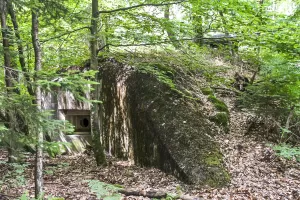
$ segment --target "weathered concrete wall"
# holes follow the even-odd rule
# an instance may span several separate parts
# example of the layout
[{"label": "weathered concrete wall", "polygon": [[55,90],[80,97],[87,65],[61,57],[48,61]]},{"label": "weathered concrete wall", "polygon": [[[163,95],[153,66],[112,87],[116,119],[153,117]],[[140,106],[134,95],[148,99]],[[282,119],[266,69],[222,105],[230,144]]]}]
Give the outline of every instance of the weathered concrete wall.
[{"label": "weathered concrete wall", "polygon": [[[90,110],[90,105],[88,102],[84,102],[76,100],[74,96],[70,91],[65,91],[57,90],[53,92],[50,92],[44,91],[42,97],[42,108],[48,110]],[[86,91],[86,96],[85,96],[88,100],[89,96],[88,91]]]},{"label": "weathered concrete wall", "polygon": [[102,142],[105,148],[108,153],[117,157],[126,159],[129,158],[133,159],[132,139],[130,134],[132,129],[132,124],[130,114],[128,111],[130,110],[130,106],[128,102],[127,95],[128,94],[127,89],[126,81],[133,71],[129,70],[131,69],[123,65],[123,68],[114,67],[112,68],[106,68],[103,72],[102,85],[102,97],[104,114],[103,119]]},{"label": "weathered concrete wall", "polygon": [[[85,111],[89,112],[90,108],[90,104],[87,102],[81,102],[75,99],[74,95],[71,92],[67,91],[55,90],[57,91],[49,92],[43,91],[42,100],[42,108],[46,110],[54,110],[52,118],[60,120],[66,120],[66,114],[70,111],[76,112],[77,110],[81,111]],[[65,142],[69,142],[71,146],[65,146],[61,150],[63,154],[66,150],[69,153],[82,153],[85,149],[87,145],[91,146],[91,134],[78,134],[66,135],[60,132],[51,139],[55,141]],[[86,92],[86,98],[90,98],[87,90]]]},{"label": "weathered concrete wall", "polygon": [[170,90],[168,86],[160,82],[152,75],[139,72],[131,67],[123,65],[111,59],[109,62],[103,63],[103,67],[101,70],[103,77],[103,88],[102,92],[104,112],[103,131],[102,141],[106,150],[112,154],[119,157],[132,159],[137,164],[144,166],[153,166],[175,175],[186,182],[216,186],[225,184],[230,179],[222,164],[222,156],[219,150],[218,144],[214,141],[213,136],[218,133],[218,128],[214,123],[210,121],[203,108],[203,102],[199,100],[195,100],[184,98],[176,92]]}]

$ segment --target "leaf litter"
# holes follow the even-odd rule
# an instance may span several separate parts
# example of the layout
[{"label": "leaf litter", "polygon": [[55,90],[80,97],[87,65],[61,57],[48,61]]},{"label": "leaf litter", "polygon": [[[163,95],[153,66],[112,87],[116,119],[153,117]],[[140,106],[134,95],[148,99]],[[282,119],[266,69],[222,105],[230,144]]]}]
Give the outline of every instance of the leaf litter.
[{"label": "leaf litter", "polygon": [[[108,166],[104,167],[97,167],[92,155],[81,154],[69,156],[59,156],[52,159],[46,158],[44,162],[45,166],[44,171],[44,189],[45,197],[55,196],[67,199],[90,200],[97,199],[95,194],[90,191],[86,180],[95,180],[128,188],[133,188],[139,191],[160,190],[175,194],[188,194],[202,199],[225,200],[258,200],[262,199],[279,200],[300,200],[300,164],[292,160],[287,160],[277,157],[274,152],[268,145],[268,141],[245,135],[245,130],[247,126],[247,120],[249,116],[249,112],[237,110],[233,107],[232,99],[226,99],[225,102],[229,105],[231,116],[230,134],[221,134],[216,137],[224,157],[224,164],[230,174],[231,181],[226,187],[220,188],[214,188],[192,185],[186,185],[171,175],[166,174],[157,169],[140,167],[133,165],[128,161],[119,160],[112,157],[108,157]],[[0,150],[0,181],[6,177],[4,182],[0,182],[0,199],[15,199],[19,197],[27,191],[32,198],[34,194],[34,155],[27,154],[26,167],[25,174],[26,184],[21,186],[13,184],[16,177],[9,173],[12,168],[6,162],[7,152],[4,150]],[[123,194],[123,199],[148,199],[150,198],[130,196],[126,197]]]}]

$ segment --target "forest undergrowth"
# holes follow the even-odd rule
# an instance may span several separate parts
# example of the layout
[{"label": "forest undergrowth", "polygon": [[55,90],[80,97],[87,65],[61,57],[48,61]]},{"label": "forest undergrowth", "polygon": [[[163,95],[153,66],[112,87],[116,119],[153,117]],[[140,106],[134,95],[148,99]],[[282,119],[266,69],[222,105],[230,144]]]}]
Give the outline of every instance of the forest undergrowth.
[{"label": "forest undergrowth", "polygon": [[[174,177],[166,174],[157,169],[149,168],[143,168],[132,165],[127,161],[121,161],[111,157],[108,158],[108,166],[104,167],[97,167],[95,162],[93,156],[87,154],[68,156],[59,156],[55,158],[45,160],[44,180],[45,188],[45,198],[52,199],[49,197],[62,197],[57,199],[78,199],[82,200],[93,199],[97,199],[96,194],[92,192],[87,180],[96,180],[119,187],[127,188],[131,188],[143,194],[143,191],[158,190],[166,192],[174,195],[167,198],[177,197],[176,195],[186,194],[193,198],[204,199],[229,199],[233,200],[244,199],[284,199],[295,200],[300,199],[300,164],[292,160],[288,160],[278,157],[269,145],[269,142],[261,138],[256,138],[253,136],[245,136],[245,132],[250,114],[249,112],[236,109],[232,98],[223,98],[230,110],[231,116],[230,133],[219,135],[215,138],[221,145],[225,165],[229,172],[232,180],[228,186],[221,188],[211,188],[185,184],[179,181]],[[0,165],[0,199],[20,199],[21,195],[25,200],[26,192],[28,195],[27,199],[34,197],[34,173],[33,169],[34,163],[33,155],[26,154],[26,161],[23,166],[6,164],[6,151],[1,150]],[[150,199],[142,196],[126,196],[122,195],[122,199]]]}]

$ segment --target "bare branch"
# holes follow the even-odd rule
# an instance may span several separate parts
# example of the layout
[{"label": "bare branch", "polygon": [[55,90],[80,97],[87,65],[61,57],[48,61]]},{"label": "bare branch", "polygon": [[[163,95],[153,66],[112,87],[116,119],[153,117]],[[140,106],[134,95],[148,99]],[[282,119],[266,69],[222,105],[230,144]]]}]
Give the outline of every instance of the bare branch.
[{"label": "bare branch", "polygon": [[41,41],[41,43],[43,43],[47,42],[51,40],[60,38],[66,35],[69,35],[75,32],[85,29],[90,29],[90,27],[88,26],[84,26],[86,27],[80,27],[82,28],[75,29],[71,31],[69,31],[60,35],[49,38]]},{"label": "bare branch", "polygon": [[155,6],[155,7],[168,5],[179,4],[184,2],[187,0],[180,0],[180,1],[165,3],[156,4],[152,3],[135,5],[136,6],[125,7],[112,10],[106,10],[100,11],[96,14],[105,14],[117,12],[122,11],[124,11],[137,8],[142,7],[151,6]]},{"label": "bare branch", "polygon": [[3,197],[4,200],[7,199],[8,200],[9,198],[7,197],[16,198],[16,196],[13,196],[4,194],[0,194],[0,198],[2,199]]},{"label": "bare branch", "polygon": [[[141,196],[151,198],[157,198],[161,199],[162,198],[166,198],[168,194],[168,193],[164,191],[152,190],[148,191],[132,189],[119,189],[118,192],[126,195],[127,196]],[[191,200],[203,200],[202,198],[195,196],[183,195],[179,195],[176,199]]]}]

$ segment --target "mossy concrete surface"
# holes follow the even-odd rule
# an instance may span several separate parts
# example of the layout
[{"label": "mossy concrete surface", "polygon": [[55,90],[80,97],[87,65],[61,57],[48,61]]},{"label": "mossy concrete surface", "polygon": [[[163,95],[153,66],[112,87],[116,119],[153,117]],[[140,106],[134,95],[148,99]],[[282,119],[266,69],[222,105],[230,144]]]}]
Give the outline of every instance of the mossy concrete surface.
[{"label": "mossy concrete surface", "polygon": [[[223,166],[223,162],[218,143],[212,138],[217,134],[219,129],[218,125],[223,125],[223,122],[215,123],[204,110],[205,104],[202,99],[186,98],[176,91],[170,89],[168,85],[159,81],[155,76],[145,73],[141,73],[133,67],[132,68],[112,60],[103,64],[102,72],[103,76],[102,85],[103,83],[102,98],[104,111],[103,132],[102,141],[106,150],[113,155],[126,159],[132,159],[137,164],[144,166],[151,166],[159,168],[178,177],[185,182],[203,185],[218,186],[225,185],[229,180],[229,176],[226,170]],[[192,77],[186,77],[188,83],[197,85]],[[176,71],[174,78],[175,82],[179,73]],[[202,93],[199,87],[199,93]],[[195,91],[188,90],[192,93]]]},{"label": "mossy concrete surface", "polygon": [[204,87],[206,88],[201,88],[202,93],[205,95],[213,95],[213,90],[210,88]]},{"label": "mossy concrete surface", "polygon": [[84,152],[87,146],[91,146],[91,135],[66,135],[65,138],[67,141],[68,142],[70,143],[72,152],[76,153],[80,153]]},{"label": "mossy concrete surface", "polygon": [[218,111],[229,113],[229,111],[227,105],[222,101],[218,99],[218,98],[211,94],[211,95],[208,96],[208,100],[212,102],[212,103]]},{"label": "mossy concrete surface", "polygon": [[230,132],[229,131],[229,114],[226,112],[218,112],[214,115],[209,117],[209,119],[213,122],[214,122],[218,125],[223,128],[226,133]]}]

